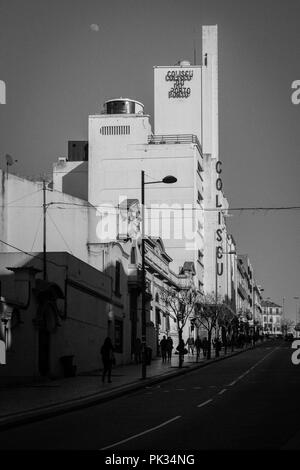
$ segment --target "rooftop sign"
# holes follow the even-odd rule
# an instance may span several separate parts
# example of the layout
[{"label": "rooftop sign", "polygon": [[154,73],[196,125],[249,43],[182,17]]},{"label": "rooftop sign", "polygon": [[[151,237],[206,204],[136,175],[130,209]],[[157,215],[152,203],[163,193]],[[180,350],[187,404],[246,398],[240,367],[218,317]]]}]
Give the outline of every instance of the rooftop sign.
[{"label": "rooftop sign", "polygon": [[188,98],[191,94],[191,88],[186,85],[186,81],[188,82],[192,80],[193,76],[193,71],[187,70],[176,70],[178,71],[173,70],[169,70],[166,75],[165,78],[166,81],[172,82],[173,87],[169,90],[168,95],[169,98]]}]

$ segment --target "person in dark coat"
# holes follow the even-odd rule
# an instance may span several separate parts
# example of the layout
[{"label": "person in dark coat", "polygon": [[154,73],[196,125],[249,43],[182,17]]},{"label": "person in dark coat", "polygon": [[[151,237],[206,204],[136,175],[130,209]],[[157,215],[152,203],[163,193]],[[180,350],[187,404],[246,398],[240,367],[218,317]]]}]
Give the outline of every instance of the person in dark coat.
[{"label": "person in dark coat", "polygon": [[200,355],[202,344],[201,340],[199,336],[198,335],[195,341],[196,353],[197,354],[196,358],[197,362],[199,358],[200,356]]},{"label": "person in dark coat", "polygon": [[171,337],[168,337],[167,340],[166,351],[167,349],[167,356],[168,362],[171,362],[173,346],[173,341]]},{"label": "person in dark coat", "polygon": [[101,348],[101,353],[103,365],[102,380],[103,384],[105,381],[105,377],[107,373],[108,383],[111,383],[111,376],[112,368],[114,361],[114,350],[111,339],[107,337],[104,342]]},{"label": "person in dark coat", "polygon": [[203,354],[205,358],[207,356],[209,344],[207,338],[205,337],[202,342]]},{"label": "person in dark coat", "polygon": [[163,336],[162,340],[160,342],[161,354],[162,358],[162,362],[164,363],[166,362],[167,352],[167,341],[166,336]]}]

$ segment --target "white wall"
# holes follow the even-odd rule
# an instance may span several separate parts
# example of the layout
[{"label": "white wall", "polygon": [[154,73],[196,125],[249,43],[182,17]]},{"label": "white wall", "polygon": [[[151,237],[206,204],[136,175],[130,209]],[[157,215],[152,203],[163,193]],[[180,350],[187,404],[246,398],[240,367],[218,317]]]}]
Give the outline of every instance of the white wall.
[{"label": "white wall", "polygon": [[[42,251],[43,245],[43,199],[42,182],[33,182],[10,174],[8,178],[2,179],[2,191],[0,195],[0,207],[3,206],[1,226],[3,240],[19,249],[26,251]],[[46,190],[46,204],[50,204],[47,209],[46,224],[46,241],[47,251],[68,251],[83,261],[87,261],[88,219],[93,210],[87,207],[85,201],[57,191]],[[12,251],[13,248],[0,243],[1,252]]]},{"label": "white wall", "polygon": [[203,135],[202,144],[204,153],[208,153],[218,160],[219,156],[219,123],[218,100],[218,29],[216,24],[212,26],[202,26],[202,57],[203,69],[202,67],[203,90],[202,94],[203,98]]},{"label": "white wall", "polygon": [[[201,94],[202,90],[201,75],[201,66],[165,66],[161,67],[154,67],[154,111],[155,135],[178,134],[192,134],[196,135],[201,143],[201,115],[202,99]],[[190,89],[190,94],[186,97],[169,97],[170,89],[174,88],[175,80],[168,80],[172,77],[172,73],[178,74],[193,74],[190,80],[183,80],[182,89]]]}]

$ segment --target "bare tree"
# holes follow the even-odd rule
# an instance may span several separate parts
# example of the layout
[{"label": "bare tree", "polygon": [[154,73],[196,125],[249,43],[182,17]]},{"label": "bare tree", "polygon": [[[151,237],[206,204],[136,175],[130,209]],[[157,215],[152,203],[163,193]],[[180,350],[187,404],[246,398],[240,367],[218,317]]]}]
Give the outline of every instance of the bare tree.
[{"label": "bare tree", "polygon": [[165,287],[161,292],[161,298],[172,315],[176,322],[177,326],[178,340],[179,346],[178,350],[179,354],[179,367],[182,367],[184,356],[183,345],[184,345],[182,336],[184,327],[191,316],[194,315],[195,310],[200,301],[200,294],[195,288],[192,282],[185,288],[181,288],[180,291],[170,287]]},{"label": "bare tree", "polygon": [[[217,340],[219,337],[219,328],[223,326],[225,329],[228,325],[229,321],[229,311],[226,304],[220,296],[216,297],[214,293],[205,294],[201,302],[199,302],[196,311],[195,319],[195,323],[198,327],[201,326],[207,331],[208,348],[207,353],[207,359],[211,359],[211,347],[213,331],[215,330],[215,335]],[[218,347],[216,349],[216,355],[218,356],[219,352]]]},{"label": "bare tree", "polygon": [[283,335],[287,335],[291,329],[293,329],[295,325],[295,322],[293,320],[289,319],[283,319],[281,323],[281,327]]}]

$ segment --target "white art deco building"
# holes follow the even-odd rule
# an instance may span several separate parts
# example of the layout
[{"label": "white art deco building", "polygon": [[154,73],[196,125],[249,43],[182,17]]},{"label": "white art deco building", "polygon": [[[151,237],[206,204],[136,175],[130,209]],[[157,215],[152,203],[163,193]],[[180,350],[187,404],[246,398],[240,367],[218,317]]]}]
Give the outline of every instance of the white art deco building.
[{"label": "white art deco building", "polygon": [[[166,250],[173,260],[172,269],[177,272],[186,261],[195,265],[197,286],[201,292],[217,292],[219,296],[233,296],[234,273],[232,252],[234,247],[228,237],[225,220],[228,204],[223,194],[222,165],[219,156],[218,81],[218,41],[217,26],[204,26],[202,41],[202,65],[193,65],[186,61],[181,61],[175,66],[154,66],[154,132],[151,127],[149,115],[145,114],[143,104],[133,99],[119,98],[106,101],[102,112],[89,118],[88,158],[75,156],[71,161],[59,162],[54,169],[54,188],[88,200],[94,206],[109,205],[108,213],[113,214],[123,199],[141,199],[141,170],[145,172],[146,182],[158,181],[169,174],[178,178],[174,185],[152,184],[146,185],[145,216],[145,231],[147,235],[160,236],[164,241]],[[103,237],[110,238],[103,224]]]}]

